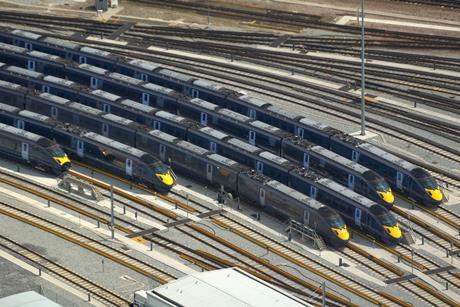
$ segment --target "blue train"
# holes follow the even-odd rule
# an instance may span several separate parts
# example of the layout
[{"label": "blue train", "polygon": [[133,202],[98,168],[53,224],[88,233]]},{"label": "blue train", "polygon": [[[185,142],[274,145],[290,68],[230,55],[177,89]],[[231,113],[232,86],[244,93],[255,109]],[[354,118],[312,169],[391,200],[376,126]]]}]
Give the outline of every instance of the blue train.
[{"label": "blue train", "polygon": [[[387,180],[393,189],[429,207],[436,207],[444,201],[445,197],[437,181],[425,170],[384,151],[375,146],[345,134],[341,131],[281,109],[266,102],[228,89],[216,83],[198,79],[166,69],[154,63],[137,60],[130,60],[107,52],[85,47],[62,40],[19,30],[15,30],[8,33],[0,33],[0,40],[6,43],[55,55],[81,63],[94,65],[104,68],[142,80],[165,86],[195,98],[200,98],[236,112],[272,125],[329,149],[336,153],[361,164],[377,172]],[[97,86],[96,81],[92,84]]]},{"label": "blue train", "polygon": [[[14,124],[26,130],[46,135],[58,141],[73,155],[79,158],[84,157],[86,163],[91,163],[125,177],[127,164],[123,159],[113,158],[119,152],[140,158],[138,162],[147,160],[156,161],[151,155],[146,154],[141,149],[157,153],[163,161],[171,161],[173,167],[196,180],[204,181],[216,187],[224,186],[226,190],[231,191],[246,201],[260,205],[265,210],[284,218],[290,218],[305,224],[312,228],[330,244],[334,246],[344,246],[350,239],[349,231],[343,219],[336,211],[309,197],[261,174],[256,173],[234,161],[157,130],[149,129],[139,130],[136,134],[136,149],[93,132],[84,132],[82,128],[68,123],[64,124],[49,117],[0,103],[0,122]],[[139,165],[138,169],[148,173],[147,177],[134,178],[144,183],[143,178],[155,177],[147,166],[152,164],[145,165]],[[115,166],[120,163],[120,167]]]},{"label": "blue train", "polygon": [[[196,121],[188,119],[130,100],[123,99],[119,96],[99,90],[87,91],[71,81],[44,75],[21,68],[12,66],[2,66],[0,70],[0,78],[20,83],[28,88],[43,89],[51,93],[81,102],[91,107],[125,117],[136,122],[161,130],[223,155],[254,168],[258,171],[287,184],[287,176],[282,168],[273,169],[263,164],[271,164],[265,161],[262,156],[252,159],[244,158],[248,155],[258,155],[262,150],[253,146],[253,152],[242,155],[242,149],[238,147],[239,142],[227,134],[210,128],[206,129]],[[276,148],[276,153],[294,163],[300,164],[304,168],[320,172],[324,176],[332,177],[336,181],[369,198],[390,207],[394,203],[394,198],[390,188],[383,178],[374,172],[356,163],[339,156],[323,148],[291,135],[284,133],[277,138],[277,145],[269,148]],[[6,85],[1,88],[6,101],[14,100],[13,105],[48,115],[54,118],[58,118],[58,106],[51,106],[42,98],[27,94],[28,90],[16,88],[12,90]],[[250,131],[253,127],[246,125],[238,126],[222,125],[217,126],[238,136]],[[232,117],[226,114],[225,109],[220,108],[220,113],[212,112],[212,121],[232,121]],[[61,115],[58,120],[65,121],[72,121],[67,117]],[[189,105],[187,109],[195,110],[195,106]],[[211,108],[216,105],[202,102]],[[272,128],[268,125],[263,125],[268,131]],[[99,133],[108,134],[101,129]],[[267,134],[268,137],[275,138],[275,136]],[[49,106],[43,108],[44,104]]]}]

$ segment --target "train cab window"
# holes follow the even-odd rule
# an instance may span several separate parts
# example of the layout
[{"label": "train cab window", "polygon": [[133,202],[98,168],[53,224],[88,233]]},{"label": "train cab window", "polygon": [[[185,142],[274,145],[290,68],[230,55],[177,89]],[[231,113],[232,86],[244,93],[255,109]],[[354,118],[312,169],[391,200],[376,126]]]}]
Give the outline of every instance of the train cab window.
[{"label": "train cab window", "polygon": [[15,124],[16,128],[24,130],[25,126],[24,120],[17,119]]},{"label": "train cab window", "polygon": [[297,127],[296,131],[295,132],[296,136],[298,136],[302,138],[304,138],[304,129],[300,127]]},{"label": "train cab window", "polygon": [[27,69],[30,70],[35,71],[36,66],[36,62],[32,60],[28,60],[27,63]]},{"label": "train cab window", "polygon": [[249,117],[253,119],[256,119],[256,110],[252,109],[249,109]]},{"label": "train cab window", "polygon": [[17,46],[21,45],[20,44],[19,40],[15,39],[13,39],[13,45]]},{"label": "train cab window", "polygon": [[33,51],[33,47],[31,43],[26,42],[25,44],[25,48],[31,51],[32,49]]},{"label": "train cab window", "polygon": [[251,145],[255,145],[256,139],[256,132],[251,130],[249,132],[249,142]]},{"label": "train cab window", "polygon": [[316,187],[312,185],[311,187],[310,185],[310,197],[314,199],[317,197],[317,189]]},{"label": "train cab window", "polygon": [[56,107],[52,106],[51,109],[51,116],[53,119],[57,119],[58,115],[58,109]]},{"label": "train cab window", "polygon": [[154,120],[153,123],[153,128],[157,130],[160,130],[161,126],[161,123],[158,121]]},{"label": "train cab window", "polygon": [[436,180],[425,170],[421,168],[414,168],[411,172],[412,175],[422,184],[423,188],[428,189],[436,189],[438,188],[438,184]]},{"label": "train cab window", "polygon": [[358,162],[360,154],[359,152],[353,150],[352,153],[352,161]]},{"label": "train cab window", "polygon": [[310,160],[310,155],[308,153],[304,153],[303,162],[303,166],[308,169],[309,168]]},{"label": "train cab window", "polygon": [[111,113],[111,106],[108,104],[103,104],[103,111],[107,113]]},{"label": "train cab window", "polygon": [[98,87],[98,79],[94,77],[91,77],[90,80],[90,87],[93,89],[97,89]]},{"label": "train cab window", "polygon": [[210,151],[214,152],[214,154],[217,150],[217,144],[214,142],[210,142]]},{"label": "train cab window", "polygon": [[256,168],[257,172],[262,173],[263,173],[263,162],[259,161],[256,161]]},{"label": "train cab window", "polygon": [[148,105],[150,104],[150,95],[147,93],[142,93],[141,101],[143,103],[141,104]]},{"label": "train cab window", "polygon": [[370,209],[371,212],[384,226],[393,227],[395,226],[397,222],[394,216],[390,213],[389,213],[387,209],[380,205],[372,205]]},{"label": "train cab window", "polygon": [[194,98],[198,98],[199,96],[199,91],[193,88],[191,90],[191,96]]},{"label": "train cab window", "polygon": [[340,229],[342,229],[345,227],[345,223],[343,219],[342,219],[340,215],[326,207],[322,207],[321,209],[320,207],[318,214],[321,216],[323,216],[327,223],[329,227]]},{"label": "train cab window", "polygon": [[200,122],[202,125],[207,126],[207,124],[208,114],[203,112],[201,112],[200,117]]},{"label": "train cab window", "polygon": [[50,93],[50,87],[46,85],[43,85],[42,88],[42,92],[46,93]]},{"label": "train cab window", "polygon": [[87,62],[87,58],[84,56],[79,56],[79,63],[82,64],[86,64]]}]

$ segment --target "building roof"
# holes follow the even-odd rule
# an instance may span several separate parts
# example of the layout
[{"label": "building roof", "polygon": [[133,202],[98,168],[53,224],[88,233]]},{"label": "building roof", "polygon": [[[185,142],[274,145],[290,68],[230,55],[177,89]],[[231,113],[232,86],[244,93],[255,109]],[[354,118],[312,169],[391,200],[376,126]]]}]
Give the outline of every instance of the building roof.
[{"label": "building roof", "polygon": [[147,302],[146,306],[154,306],[159,301],[163,302],[167,301],[170,306],[205,307],[264,307],[268,306],[273,307],[297,307],[312,306],[307,303],[282,290],[259,279],[237,268],[223,269],[189,275],[169,283],[147,292]]},{"label": "building roof", "polygon": [[2,298],[0,298],[0,306],[19,307],[62,307],[62,306],[37,293],[33,291],[29,291],[21,293]]}]

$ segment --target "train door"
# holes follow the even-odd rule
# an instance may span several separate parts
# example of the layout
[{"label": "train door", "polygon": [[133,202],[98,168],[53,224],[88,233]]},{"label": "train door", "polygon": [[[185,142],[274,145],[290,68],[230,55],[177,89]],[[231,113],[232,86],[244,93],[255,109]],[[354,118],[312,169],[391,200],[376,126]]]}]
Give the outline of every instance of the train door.
[{"label": "train door", "polygon": [[259,191],[259,201],[261,206],[265,206],[265,194],[266,194],[264,189],[262,188],[260,188]]},{"label": "train door", "polygon": [[256,132],[251,130],[249,132],[249,142],[251,145],[255,145],[256,141]]},{"label": "train door", "polygon": [[191,91],[191,97],[194,98],[198,98],[199,96],[199,91],[196,89],[192,88]]},{"label": "train door", "polygon": [[23,130],[24,130],[25,126],[24,120],[18,119],[17,119],[15,124],[16,128]]},{"label": "train door", "polygon": [[356,162],[360,161],[359,160],[360,153],[357,151],[353,150],[352,153],[352,161]]},{"label": "train door", "polygon": [[133,164],[132,160],[127,158],[125,162],[125,167],[126,175],[131,176],[132,176],[133,170]]},{"label": "train door", "polygon": [[149,106],[150,104],[150,95],[147,93],[142,93],[142,104]]},{"label": "train door", "polygon": [[361,209],[357,208],[355,208],[355,215],[354,213],[355,222],[356,226],[361,227],[361,221],[362,213]]},{"label": "train door", "polygon": [[103,106],[103,111],[107,113],[110,113],[111,111],[111,106],[108,104],[104,103]]},{"label": "train door", "polygon": [[298,137],[304,138],[304,129],[300,127],[296,127],[295,132],[294,132],[296,136],[300,136]]},{"label": "train door", "polygon": [[206,176],[207,180],[212,181],[212,176],[213,166],[210,164],[206,164]]},{"label": "train door", "polygon": [[256,161],[256,168],[257,172],[262,173],[263,173],[263,162],[259,161]]},{"label": "train door", "polygon": [[398,189],[402,189],[403,185],[403,180],[404,176],[403,175],[401,172],[397,171],[396,176],[396,185]]},{"label": "train door", "polygon": [[42,85],[42,92],[45,93],[50,93],[50,87],[46,85]]},{"label": "train door", "polygon": [[90,88],[94,89],[98,89],[99,82],[97,78],[93,77],[90,77]]},{"label": "train door", "polygon": [[203,112],[201,112],[200,117],[200,122],[203,126],[207,126],[208,118],[208,114]]},{"label": "train door", "polygon": [[355,176],[351,174],[349,174],[348,177],[348,187],[352,190],[354,190],[355,184]]},{"label": "train door", "polygon": [[32,60],[28,60],[27,63],[27,69],[30,70],[35,71],[36,67],[36,62]]},{"label": "train door", "polygon": [[160,130],[161,126],[160,122],[156,120],[154,120],[153,123],[153,128],[156,130]]},{"label": "train door", "polygon": [[107,137],[109,134],[109,128],[108,124],[104,123],[102,123],[102,135]]},{"label": "train door", "polygon": [[252,109],[249,109],[249,117],[253,119],[256,119],[256,110]]},{"label": "train door", "polygon": [[317,195],[317,188],[315,186],[311,185],[310,188],[310,197],[314,199],[316,199]]},{"label": "train door", "polygon": [[163,161],[165,161],[165,155],[166,149],[165,145],[160,144],[159,148],[160,152],[160,159]]},{"label": "train door", "polygon": [[29,144],[27,143],[22,143],[21,150],[21,155],[22,159],[28,161],[29,159]]},{"label": "train door", "polygon": [[303,162],[303,166],[307,169],[309,168],[310,156],[308,153],[304,153]]},{"label": "train door", "polygon": [[217,150],[217,144],[214,142],[210,142],[210,151],[215,153]]},{"label": "train door", "polygon": [[77,140],[77,155],[80,157],[84,157],[84,142],[81,140]]}]

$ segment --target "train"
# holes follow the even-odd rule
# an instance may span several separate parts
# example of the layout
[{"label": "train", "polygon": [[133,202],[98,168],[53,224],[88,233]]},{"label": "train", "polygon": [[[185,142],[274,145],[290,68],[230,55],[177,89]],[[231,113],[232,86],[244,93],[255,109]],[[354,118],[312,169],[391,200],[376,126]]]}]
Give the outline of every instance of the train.
[{"label": "train", "polygon": [[[61,175],[71,167],[71,162],[67,155],[60,146],[48,138],[29,132],[17,128],[6,124],[0,123],[0,155],[3,157],[20,162],[49,173],[57,175]],[[11,110],[11,107],[5,106],[7,109]]]},{"label": "train", "polygon": [[[333,209],[291,188],[254,171],[234,161],[189,143],[157,130],[152,130],[147,132],[155,142],[147,142],[139,137],[139,146],[151,148],[156,147],[165,161],[171,161],[173,167],[196,180],[206,182],[218,188],[223,187],[242,199],[251,203],[261,205],[264,210],[282,218],[293,219],[313,229],[330,245],[336,247],[344,246],[350,240],[350,232],[342,217]],[[20,125],[28,131],[35,131],[53,138],[62,143],[69,152],[77,157],[85,158],[85,163],[89,162],[119,175],[125,172],[124,166],[128,166],[128,162],[123,157],[119,158],[119,152],[129,152],[129,156],[142,157],[133,160],[132,169],[137,181],[146,184],[143,178],[152,178],[156,176],[151,172],[145,177],[135,172],[136,168],[144,172],[150,172],[146,164],[137,164],[139,160],[150,165],[157,162],[151,155],[147,155],[142,151],[117,142],[93,132],[84,132],[81,127],[70,124],[64,124],[46,116],[0,103],[0,121]],[[33,134],[16,128],[10,127],[24,134]],[[116,160],[119,167],[113,165]]]},{"label": "train", "polygon": [[[110,137],[115,138],[120,142],[133,144],[137,148],[150,153],[163,161],[171,161],[174,169],[192,178],[201,178],[218,187],[223,186],[232,192],[239,194],[238,174],[243,166],[252,171],[254,177],[264,174],[230,159],[224,158],[235,163],[236,174],[232,175],[229,169],[222,169],[204,161],[197,167],[191,165],[192,161],[186,153],[191,151],[197,156],[212,158],[214,153],[218,158],[223,156],[160,131],[135,123],[128,119],[119,118],[113,114],[105,114],[101,111],[46,93],[41,93],[42,101],[49,100],[48,105],[37,101],[31,103],[41,110],[49,110],[52,101],[60,101],[54,105],[60,104],[68,107],[59,107],[57,114],[68,112],[65,117],[86,128],[98,131],[104,130],[107,132],[112,131]],[[364,230],[383,242],[392,245],[400,242],[402,235],[398,224],[392,215],[382,206],[328,179],[321,178],[302,168],[298,167],[283,173],[284,178],[279,178],[287,183],[294,189],[310,197],[321,201],[336,210],[349,224]],[[21,126],[26,124],[32,120],[23,117],[20,110],[17,116],[9,112],[10,122],[22,121]],[[264,192],[260,192],[258,200],[263,206],[265,201]],[[271,157],[276,160],[282,158],[267,152],[261,156]],[[382,207],[377,217],[375,206]],[[382,224],[383,220],[390,220],[393,224]],[[282,206],[277,206],[280,212]],[[3,114],[0,119],[7,115]],[[231,163],[228,167],[233,167]]]},{"label": "train", "polygon": [[[213,127],[219,128],[240,138],[249,135],[249,145],[257,145],[306,168],[321,172],[323,176],[327,176],[363,195],[390,208],[394,202],[394,197],[390,187],[383,178],[376,173],[352,161],[346,159],[332,152],[266,124],[239,115],[210,103],[192,98],[188,104],[184,98],[175,104],[171,99],[162,99],[163,107],[169,105],[168,109],[188,116],[193,119],[186,119],[132,100],[123,99],[119,96],[98,89],[89,91],[73,81],[47,75],[15,66],[5,65],[0,68],[0,79],[19,83],[29,88],[33,88],[75,100],[103,111],[126,117],[132,120],[158,129],[190,141],[195,144],[206,147],[225,156],[230,155],[240,162],[243,157],[239,155],[229,135],[216,133],[206,133],[215,130],[199,129],[209,124]],[[43,101],[30,95],[24,89],[20,94],[18,89],[3,89],[4,97],[16,102],[16,106],[41,112],[33,107],[39,103],[30,103],[31,99]],[[199,114],[203,109],[208,110],[210,122],[203,121]],[[48,115],[56,117],[58,113],[55,106],[50,106]],[[251,161],[258,170],[263,170],[263,161]],[[159,87],[152,84],[147,86],[158,91]],[[28,103],[21,102],[21,96]],[[60,120],[69,120],[64,117]],[[86,74],[89,79],[91,74]],[[155,97],[157,102],[160,97]],[[105,85],[110,84],[104,81]]]},{"label": "train", "polygon": [[[414,200],[429,207],[435,208],[445,201],[445,196],[438,182],[426,170],[393,155],[374,145],[358,139],[332,127],[319,123],[300,115],[282,109],[260,99],[226,88],[219,84],[172,71],[150,62],[125,58],[108,52],[86,47],[60,39],[19,30],[0,33],[0,41],[30,50],[35,50],[54,55],[83,64],[89,64],[137,79],[143,82],[150,82],[173,89],[185,95],[202,99],[246,116],[274,126],[280,129],[294,134],[365,166],[384,177],[394,191],[401,193]],[[93,86],[98,86],[96,78],[91,81]],[[137,85],[142,86],[140,81]]]}]

